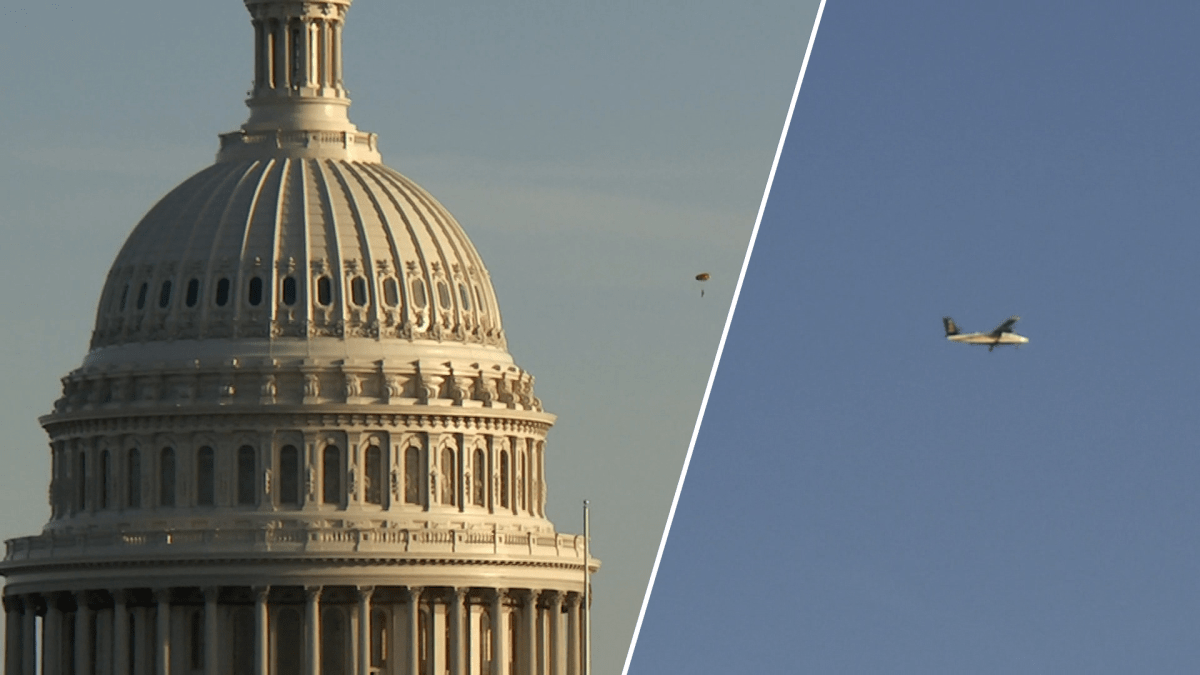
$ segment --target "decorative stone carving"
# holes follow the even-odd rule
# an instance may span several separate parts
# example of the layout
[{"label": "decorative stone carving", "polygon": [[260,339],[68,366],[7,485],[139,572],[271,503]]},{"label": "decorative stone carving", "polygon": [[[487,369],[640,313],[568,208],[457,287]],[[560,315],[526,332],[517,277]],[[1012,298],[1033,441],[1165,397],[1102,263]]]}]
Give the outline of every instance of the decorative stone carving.
[{"label": "decorative stone carving", "polygon": [[344,394],[347,401],[361,397],[362,393],[362,383],[361,379],[358,375],[351,373],[344,373]]},{"label": "decorative stone carving", "polygon": [[303,403],[316,403],[319,398],[321,390],[320,379],[316,373],[306,373],[304,377]]},{"label": "decorative stone carving", "polygon": [[348,472],[347,487],[347,495],[352,501],[358,493],[358,470],[357,466],[351,466]]},{"label": "decorative stone carving", "polygon": [[266,469],[263,474],[263,494],[269,497],[271,493],[272,485],[272,473],[271,469]]},{"label": "decorative stone carving", "polygon": [[475,382],[475,399],[482,401],[485,406],[492,407],[498,399],[498,394],[496,380],[488,377],[480,370]]},{"label": "decorative stone carving", "polygon": [[440,387],[445,378],[439,376],[429,375],[421,371],[418,365],[417,375],[418,395],[419,402],[423,404],[427,404],[432,400],[439,398]]},{"label": "decorative stone carving", "polygon": [[260,403],[267,404],[273,404],[276,402],[277,390],[277,383],[275,375],[265,375],[262,384],[260,387]]},{"label": "decorative stone carving", "polygon": [[404,388],[401,379],[398,375],[388,375],[385,380],[384,393],[385,402],[391,402],[402,397]]},{"label": "decorative stone carving", "polygon": [[465,400],[471,400],[471,378],[458,376],[455,375],[453,368],[450,368],[450,377],[446,380],[447,386],[447,396],[452,399],[455,405],[462,406]]}]

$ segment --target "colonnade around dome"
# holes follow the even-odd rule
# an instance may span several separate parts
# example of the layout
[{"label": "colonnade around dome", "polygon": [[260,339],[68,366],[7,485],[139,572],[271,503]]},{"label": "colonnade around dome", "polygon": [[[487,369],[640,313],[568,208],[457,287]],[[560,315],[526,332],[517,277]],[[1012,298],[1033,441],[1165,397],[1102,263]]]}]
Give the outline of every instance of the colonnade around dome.
[{"label": "colonnade around dome", "polygon": [[477,587],[250,585],[99,589],[5,595],[6,629],[6,673],[13,675],[223,675],[227,673],[262,675],[579,675],[582,671],[581,594],[575,591]]}]

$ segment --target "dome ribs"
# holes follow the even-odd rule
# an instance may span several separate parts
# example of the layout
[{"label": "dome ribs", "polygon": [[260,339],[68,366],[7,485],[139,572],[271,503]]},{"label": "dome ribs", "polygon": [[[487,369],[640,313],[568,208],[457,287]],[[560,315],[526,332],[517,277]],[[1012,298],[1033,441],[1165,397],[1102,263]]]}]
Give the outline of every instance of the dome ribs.
[{"label": "dome ribs", "polygon": [[372,194],[363,188],[361,179],[354,171],[351,163],[326,160],[347,199],[347,208],[355,226],[354,231],[357,236],[355,243],[360,258],[346,262],[343,276],[351,285],[360,275],[366,287],[363,299],[365,305],[360,306],[351,293],[350,321],[347,327],[350,336],[379,338],[379,303],[377,295],[378,285],[375,278],[374,256],[371,244],[371,235],[366,228],[367,219],[363,212],[365,208],[370,208],[378,218],[382,218]]},{"label": "dome ribs", "polygon": [[325,165],[318,161],[312,163],[315,188],[321,205],[324,242],[324,249],[314,249],[314,257],[312,262],[313,272],[319,281],[322,276],[328,278],[330,283],[330,302],[327,306],[319,302],[319,298],[313,298],[322,309],[315,309],[314,325],[309,335],[344,337],[345,320],[344,312],[345,302],[345,295],[340,272],[343,265],[338,223],[340,210],[332,202],[332,195]]}]

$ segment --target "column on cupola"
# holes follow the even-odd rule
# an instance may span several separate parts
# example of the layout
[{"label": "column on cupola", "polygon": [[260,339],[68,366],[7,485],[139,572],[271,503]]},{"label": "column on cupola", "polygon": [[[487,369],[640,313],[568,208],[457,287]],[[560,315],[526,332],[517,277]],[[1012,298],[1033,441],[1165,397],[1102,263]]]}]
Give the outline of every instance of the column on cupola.
[{"label": "column on cupola", "polygon": [[306,675],[320,675],[320,611],[319,602],[323,587],[316,586],[314,587],[305,587],[306,604],[305,613],[305,621],[307,648],[305,669]]},{"label": "column on cupola", "polygon": [[170,648],[171,624],[170,620],[171,606],[170,601],[171,589],[167,588],[155,589],[154,596],[156,603],[155,663],[157,675],[169,675],[171,659]]},{"label": "column on cupola", "polygon": [[[127,601],[128,593],[123,589],[114,589],[109,592],[113,599],[113,655],[114,673],[123,674],[130,672],[129,634]],[[77,628],[76,635],[78,640],[80,635]]]},{"label": "column on cupola", "polygon": [[407,675],[420,675],[420,655],[421,651],[420,638],[420,603],[422,591],[422,587],[408,587],[407,622],[406,626],[408,635],[406,642],[409,648],[407,655]]},{"label": "column on cupola", "polygon": [[259,586],[252,589],[255,599],[255,640],[254,644],[255,652],[255,675],[268,675],[270,671],[269,642],[269,609],[268,605],[270,586]]},{"label": "column on cupola", "polygon": [[555,675],[564,675],[566,662],[565,637],[562,628],[562,608],[565,594],[561,591],[553,591],[550,596],[550,603],[548,620],[548,635],[550,647],[549,661],[550,665],[549,671]]},{"label": "column on cupola", "polygon": [[21,652],[22,641],[21,637],[22,623],[22,616],[24,608],[23,598],[5,595],[2,599],[6,615],[5,646],[5,673],[19,673],[23,658]]},{"label": "column on cupola", "polygon": [[359,675],[370,675],[371,649],[371,640],[370,605],[374,590],[374,586],[360,586],[355,589],[357,593],[358,641],[358,655],[357,659]]},{"label": "column on cupola", "polygon": [[62,623],[63,615],[58,604],[58,594],[51,594],[46,597],[46,609],[43,624],[42,646],[43,654],[43,675],[62,675]]},{"label": "column on cupola", "polygon": [[449,675],[465,675],[466,656],[465,643],[466,638],[465,629],[465,599],[468,588],[452,588],[448,598],[449,605],[448,619],[450,628],[449,663]]},{"label": "column on cupola", "polygon": [[581,604],[581,595],[577,593],[570,593],[567,599],[567,615],[566,654],[567,662],[566,675],[581,675],[581,654],[580,650],[581,636],[580,610]]},{"label": "column on cupola", "polygon": [[38,654],[36,638],[37,634],[36,620],[37,618],[36,595],[26,595],[22,620],[22,672],[26,675],[37,675]]},{"label": "column on cupola", "polygon": [[205,587],[204,592],[204,669],[205,675],[218,675],[218,611],[219,587]]},{"label": "column on cupola", "polygon": [[538,601],[539,591],[530,588],[526,593],[523,599],[522,615],[523,623],[521,634],[523,638],[523,646],[519,663],[519,668],[522,673],[536,674],[539,660],[538,651]]},{"label": "column on cupola", "polygon": [[76,605],[75,622],[75,666],[74,671],[78,674],[94,673],[91,659],[94,649],[92,642],[94,636],[91,631],[92,611],[88,605],[88,591],[80,591],[75,594]]},{"label": "column on cupola", "polygon": [[506,589],[497,588],[493,591],[491,607],[492,652],[491,657],[492,666],[490,675],[506,675],[509,661],[509,636],[506,626],[504,611],[504,601],[506,597]]}]

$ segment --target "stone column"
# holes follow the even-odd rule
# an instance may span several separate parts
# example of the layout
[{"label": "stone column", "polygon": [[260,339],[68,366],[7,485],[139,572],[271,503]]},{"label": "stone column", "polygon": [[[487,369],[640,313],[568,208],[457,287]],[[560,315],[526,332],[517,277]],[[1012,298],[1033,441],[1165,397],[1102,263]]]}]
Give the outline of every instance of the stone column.
[{"label": "stone column", "polygon": [[269,648],[269,609],[268,605],[270,586],[261,586],[252,588],[255,598],[255,675],[268,675],[270,671]]},{"label": "stone column", "polygon": [[36,622],[37,612],[35,595],[25,595],[24,611],[22,617],[22,672],[26,675],[37,675],[38,668],[36,634]]},{"label": "stone column", "polygon": [[314,587],[305,587],[306,601],[306,611],[305,615],[306,625],[307,656],[305,667],[305,675],[320,675],[320,608],[319,603],[322,587],[316,586]]},{"label": "stone column", "polygon": [[519,666],[522,672],[531,675],[536,675],[538,658],[537,653],[538,638],[537,633],[537,620],[538,610],[537,603],[539,591],[531,589],[525,594],[522,612],[523,625],[522,636],[524,640],[524,645],[522,657]]},{"label": "stone column", "polygon": [[420,600],[422,591],[421,587],[408,587],[408,601],[407,624],[408,637],[407,644],[408,650],[407,655],[407,675],[420,675],[420,654],[421,650],[419,625],[420,615]]},{"label": "stone column", "polygon": [[566,671],[567,675],[581,675],[581,655],[580,648],[581,636],[580,611],[581,595],[572,592],[567,599],[568,617],[567,624],[566,647],[567,667]]},{"label": "stone column", "polygon": [[[218,662],[219,647],[218,642],[218,611],[219,587],[205,587],[204,592],[205,607],[204,612],[204,669],[205,675],[219,675]],[[123,675],[122,671],[115,675]]]},{"label": "stone column", "polygon": [[449,597],[449,614],[450,630],[449,661],[448,665],[450,675],[466,675],[465,630],[464,610],[465,598],[468,589],[462,588],[453,588]]},{"label": "stone column", "polygon": [[565,675],[565,642],[562,627],[561,615],[564,595],[563,591],[554,591],[550,597],[548,637],[550,648],[548,671],[554,675]]},{"label": "stone column", "polygon": [[155,604],[155,616],[156,628],[155,635],[155,674],[160,675],[170,675],[170,589],[157,589],[154,593]]},{"label": "stone column", "polygon": [[62,675],[62,613],[58,606],[57,593],[46,597],[47,606],[43,626],[43,636],[42,645],[43,675]]},{"label": "stone column", "polygon": [[5,644],[6,648],[5,657],[5,674],[15,674],[20,672],[23,658],[21,652],[22,640],[21,636],[22,622],[21,617],[24,606],[22,599],[16,596],[4,595],[3,602],[6,618]]},{"label": "stone column", "polygon": [[508,641],[509,637],[504,619],[504,602],[506,595],[505,589],[495,589],[492,599],[490,614],[492,619],[492,634],[491,675],[507,675],[507,671],[509,659],[508,650],[509,646]]},{"label": "stone column", "polygon": [[369,675],[370,671],[371,651],[371,644],[370,605],[374,586],[358,586],[357,591],[358,609],[358,636],[359,640],[358,651],[358,669],[359,675]]},{"label": "stone column", "polygon": [[[114,601],[113,616],[113,661],[114,675],[126,675],[130,672],[129,664],[130,655],[128,651],[129,644],[128,633],[128,615],[126,590],[120,589],[115,589],[110,591]],[[83,671],[76,670],[76,675],[84,675]],[[76,639],[79,640],[79,634],[77,629]]]},{"label": "stone column", "polygon": [[88,595],[86,591],[80,591],[75,594],[77,607],[75,618],[75,674],[80,675],[88,675],[93,672],[93,666],[90,662],[93,646],[91,645],[92,635],[90,629],[90,609],[88,605]]}]

